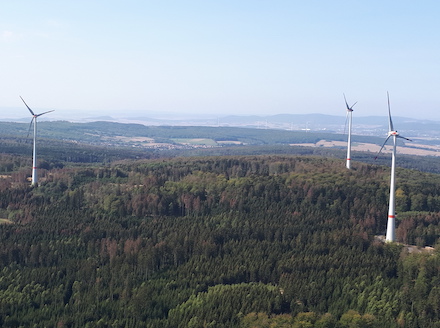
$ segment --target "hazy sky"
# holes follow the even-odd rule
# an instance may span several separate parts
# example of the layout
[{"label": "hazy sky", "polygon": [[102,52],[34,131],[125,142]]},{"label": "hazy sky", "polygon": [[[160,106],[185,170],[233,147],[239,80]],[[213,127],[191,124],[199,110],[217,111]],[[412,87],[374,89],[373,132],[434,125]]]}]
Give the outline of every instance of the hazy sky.
[{"label": "hazy sky", "polygon": [[284,113],[321,113],[345,116],[344,92],[350,102],[359,101],[355,108],[357,116],[387,115],[386,92],[390,91],[392,115],[440,119],[440,5],[439,1],[375,0],[301,0],[199,0],[135,0],[86,0],[0,0],[0,117],[12,116],[6,108],[14,108],[27,114],[19,97],[20,94],[34,110],[55,109],[58,117],[73,111],[112,114],[116,112],[149,116],[152,112],[173,113],[196,113],[214,115],[266,115]]}]

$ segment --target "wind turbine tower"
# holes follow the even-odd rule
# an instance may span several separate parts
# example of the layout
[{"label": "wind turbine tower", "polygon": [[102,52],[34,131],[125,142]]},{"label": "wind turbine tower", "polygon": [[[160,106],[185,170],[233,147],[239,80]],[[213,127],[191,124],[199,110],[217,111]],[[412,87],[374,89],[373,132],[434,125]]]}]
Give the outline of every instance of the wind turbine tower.
[{"label": "wind turbine tower", "polygon": [[33,155],[32,176],[32,183],[31,181],[32,186],[36,186],[38,184],[37,165],[37,154],[36,149],[37,127],[37,119],[38,117],[50,112],[53,112],[54,110],[44,112],[39,114],[35,114],[32,110],[26,103],[22,97],[20,96],[21,99],[25,105],[28,109],[32,116],[32,119],[30,123],[29,130],[30,132],[33,123],[34,125],[33,142]]},{"label": "wind turbine tower", "polygon": [[386,238],[386,242],[395,242],[395,173],[396,157],[397,139],[399,138],[411,141],[413,141],[400,135],[394,128],[391,116],[390,106],[389,93],[387,92],[388,103],[389,125],[389,130],[388,135],[378,153],[379,154],[382,150],[389,139],[392,138],[393,140],[392,162],[391,165],[390,191],[388,216]]},{"label": "wind turbine tower", "polygon": [[344,93],[344,98],[347,110],[347,113],[345,127],[347,124],[347,120],[348,122],[348,133],[347,152],[347,156],[346,165],[347,169],[351,169],[351,141],[352,121],[352,114],[354,105],[358,102],[356,102],[350,107],[347,102],[346,98]]}]

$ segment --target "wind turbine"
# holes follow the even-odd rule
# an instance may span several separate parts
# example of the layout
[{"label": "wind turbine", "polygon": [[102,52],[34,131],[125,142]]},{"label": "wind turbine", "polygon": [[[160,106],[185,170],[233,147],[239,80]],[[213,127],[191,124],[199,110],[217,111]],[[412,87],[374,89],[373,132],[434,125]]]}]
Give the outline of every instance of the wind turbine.
[{"label": "wind turbine", "polygon": [[50,112],[53,112],[54,110],[44,112],[39,114],[35,114],[32,110],[26,103],[22,97],[20,96],[21,99],[25,105],[28,109],[32,116],[32,119],[30,123],[28,135],[29,133],[33,123],[34,124],[33,145],[33,156],[32,177],[32,186],[36,186],[38,184],[37,165],[37,155],[36,148],[37,126],[37,119],[38,117]]},{"label": "wind turbine", "polygon": [[406,139],[404,140],[413,141],[409,139],[402,136],[394,129],[392,120],[391,115],[390,106],[389,93],[387,92],[388,103],[389,125],[389,130],[388,135],[378,153],[379,154],[382,150],[389,139],[393,137],[393,142],[392,161],[391,168],[390,191],[389,206],[386,237],[386,242],[395,242],[395,170],[396,158],[397,138]]},{"label": "wind turbine", "polygon": [[356,102],[350,107],[347,102],[346,98],[344,93],[344,98],[347,110],[347,113],[345,127],[347,124],[347,120],[348,122],[348,133],[347,152],[347,158],[346,165],[347,169],[351,169],[351,140],[352,120],[352,115],[353,109],[352,109],[357,102]]}]

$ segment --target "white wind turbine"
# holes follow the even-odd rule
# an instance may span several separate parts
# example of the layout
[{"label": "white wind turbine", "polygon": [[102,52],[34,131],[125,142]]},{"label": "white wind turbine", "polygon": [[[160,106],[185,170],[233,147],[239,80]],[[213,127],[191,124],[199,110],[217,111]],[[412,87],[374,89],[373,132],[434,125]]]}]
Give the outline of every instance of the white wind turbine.
[{"label": "white wind turbine", "polygon": [[395,242],[395,172],[396,156],[397,138],[405,139],[406,140],[411,141],[411,140],[402,136],[394,129],[392,120],[391,116],[389,94],[387,91],[388,104],[389,124],[389,130],[388,135],[385,141],[379,151],[378,154],[381,152],[388,140],[392,137],[393,139],[392,163],[391,166],[390,192],[389,206],[386,237],[386,242]]},{"label": "white wind turbine", "polygon": [[347,120],[348,122],[348,133],[347,152],[347,156],[346,165],[347,169],[351,169],[351,141],[352,121],[352,114],[354,105],[358,102],[356,102],[351,106],[349,106],[346,99],[345,95],[344,93],[344,98],[347,110],[347,113],[345,127],[347,124]]},{"label": "white wind turbine", "polygon": [[29,130],[29,132],[33,124],[34,124],[33,145],[33,155],[32,176],[32,185],[35,186],[38,184],[37,165],[37,156],[36,147],[37,127],[37,118],[40,116],[50,112],[53,112],[54,110],[44,112],[36,115],[26,103],[22,97],[20,96],[21,99],[30,112],[32,116],[32,119],[30,123]]}]

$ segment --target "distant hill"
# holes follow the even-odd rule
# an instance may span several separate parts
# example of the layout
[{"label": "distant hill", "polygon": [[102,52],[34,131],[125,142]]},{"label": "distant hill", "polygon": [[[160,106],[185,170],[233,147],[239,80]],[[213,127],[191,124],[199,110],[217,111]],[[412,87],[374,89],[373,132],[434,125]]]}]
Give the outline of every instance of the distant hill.
[{"label": "distant hill", "polygon": [[[327,131],[295,131],[278,129],[224,126],[147,126],[140,124],[103,121],[84,123],[74,123],[65,121],[39,122],[39,138],[44,139],[40,141],[39,150],[42,159],[51,162],[107,162],[111,160],[131,158],[144,158],[176,156],[249,155],[274,154],[304,154],[345,158],[346,135]],[[440,154],[440,140],[435,138],[425,139],[421,137],[411,142],[399,140],[399,155],[398,166],[439,173],[438,158]],[[30,124],[24,123],[0,122],[0,153],[30,155],[32,151],[31,137],[27,137]],[[377,135],[353,135],[354,160],[383,165],[389,165],[389,150],[386,146],[382,154],[375,162],[374,157],[384,140],[384,136]],[[422,162],[418,156],[425,156]]]},{"label": "distant hill", "polygon": [[[217,142],[224,142],[228,141],[236,143],[256,145],[271,144],[314,143],[322,140],[345,141],[346,136],[325,131],[316,131],[312,133],[307,131],[294,131],[278,129],[261,129],[242,127],[222,126],[218,127],[206,126],[146,126],[141,124],[101,121],[86,123],[75,123],[64,121],[39,122],[39,137],[54,138],[60,140],[74,140],[78,142],[95,143],[110,143],[121,137],[130,138],[140,137],[153,139],[157,142],[175,143],[175,139],[192,139],[196,138],[211,139]],[[26,123],[0,122],[0,135],[23,137],[27,136],[29,125]],[[382,137],[375,137],[358,135],[353,137],[354,142],[367,142],[379,144],[384,141]],[[132,138],[132,142],[139,141]]]},{"label": "distant hill", "polygon": [[[325,121],[330,128],[332,122],[336,121],[338,117],[318,115],[296,115],[295,117],[305,120],[316,117],[315,123],[308,122],[308,129],[284,129],[273,127],[278,122],[286,122],[290,115],[274,115],[272,123],[267,122],[259,127],[244,124],[211,126],[169,125],[152,125],[148,126],[138,123],[123,123],[108,121],[99,121],[84,123],[74,123],[66,121],[47,121],[39,122],[38,131],[39,137],[60,140],[99,145],[167,149],[179,147],[191,148],[198,147],[221,147],[227,145],[297,145],[302,144],[320,147],[328,147],[345,148],[346,135],[325,128],[319,129]],[[424,121],[410,122],[402,118],[396,118],[395,125],[402,126],[406,137],[414,138],[414,142],[410,142],[399,140],[400,145],[405,145],[412,148],[422,148],[430,152],[420,153],[409,152],[409,154],[422,155],[432,155],[436,156],[440,146],[440,136],[436,138],[435,133],[440,134],[440,125],[435,122],[424,123]],[[359,132],[359,125],[354,126],[353,142],[361,144],[382,145],[387,127],[369,125],[365,124],[362,129],[363,134]],[[19,138],[26,138],[29,131],[29,123],[0,122],[0,136]],[[362,146],[357,150],[376,151],[374,147]],[[416,130],[422,126],[427,128],[424,130]],[[317,143],[322,141],[328,141],[322,145]],[[244,117],[236,117],[238,122]],[[366,122],[373,121],[369,117]],[[436,133],[431,132],[432,128]]]},{"label": "distant hill", "polygon": [[[346,118],[343,116],[339,116],[320,114],[277,114],[265,116],[251,115],[244,116],[236,115],[208,117],[206,115],[197,117],[189,116],[185,118],[167,117],[162,116],[161,118],[150,116],[126,116],[122,117],[106,116],[93,116],[85,118],[72,120],[68,117],[66,121],[73,121],[81,123],[92,123],[97,121],[101,121],[130,124],[131,123],[149,126],[184,126],[241,127],[265,129],[272,129],[298,131],[314,131],[336,133],[344,133]],[[440,138],[440,121],[421,120],[410,118],[397,116],[392,118],[395,126],[408,137]],[[355,115],[353,119],[353,133],[357,135],[383,136],[388,131],[388,118],[385,116],[357,116]],[[1,122],[21,122],[26,123],[30,121],[28,117],[11,119],[0,119]],[[51,116],[43,117],[41,121],[57,118],[56,113]]]}]

